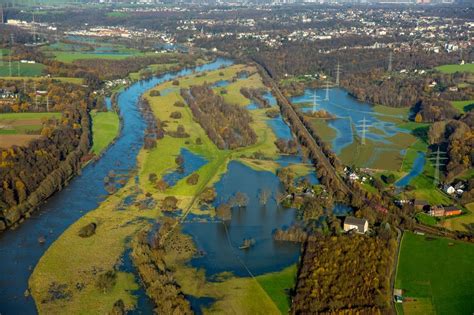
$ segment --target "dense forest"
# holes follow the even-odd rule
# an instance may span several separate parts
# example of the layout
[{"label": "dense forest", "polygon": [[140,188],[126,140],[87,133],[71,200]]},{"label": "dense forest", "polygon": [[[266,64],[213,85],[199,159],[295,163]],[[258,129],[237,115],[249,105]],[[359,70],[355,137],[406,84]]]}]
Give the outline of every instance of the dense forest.
[{"label": "dense forest", "polygon": [[369,237],[357,235],[346,235],[342,236],[320,236],[307,242],[302,259],[302,266],[299,272],[296,290],[292,305],[292,313],[297,314],[332,313],[347,314],[351,313],[372,314],[386,314],[390,312],[390,306],[391,292],[389,275],[392,267],[395,251],[397,247],[395,240],[378,237]]},{"label": "dense forest", "polygon": [[200,86],[192,86],[189,90],[181,89],[181,94],[188,104],[195,118],[200,124],[206,132],[210,139],[216,144],[219,149],[233,149],[250,145],[255,143],[257,139],[257,135],[251,127],[252,118],[247,110],[238,106],[226,103],[222,97],[214,94],[210,86],[206,85]]},{"label": "dense forest", "polygon": [[474,167],[474,112],[470,112],[458,120],[447,120],[439,121],[431,125],[428,134],[429,143],[435,147],[440,147],[446,154],[448,159],[446,167],[446,182],[450,182],[457,176],[461,174],[465,171]]},{"label": "dense forest", "polygon": [[2,181],[0,188],[0,230],[17,223],[20,219],[34,209],[44,200],[63,186],[65,182],[77,172],[80,167],[83,157],[88,153],[90,145],[90,118],[88,112],[88,96],[86,91],[74,85],[61,83],[54,86],[63,107],[62,116],[60,121],[53,120],[45,121],[41,132],[42,136],[25,147],[14,146],[0,151],[0,177]]}]

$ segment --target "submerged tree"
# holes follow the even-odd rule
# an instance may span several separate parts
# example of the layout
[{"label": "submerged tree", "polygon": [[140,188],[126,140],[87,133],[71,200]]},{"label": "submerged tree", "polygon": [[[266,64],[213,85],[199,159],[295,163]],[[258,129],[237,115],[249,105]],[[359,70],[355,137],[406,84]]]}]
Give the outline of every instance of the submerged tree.
[{"label": "submerged tree", "polygon": [[271,196],[271,191],[269,189],[265,188],[264,188],[259,191],[259,201],[261,205],[266,205],[270,196]]},{"label": "submerged tree", "polygon": [[240,192],[238,192],[232,197],[231,202],[234,207],[237,207],[242,208],[247,206],[249,201],[249,200],[248,196],[244,193]]}]

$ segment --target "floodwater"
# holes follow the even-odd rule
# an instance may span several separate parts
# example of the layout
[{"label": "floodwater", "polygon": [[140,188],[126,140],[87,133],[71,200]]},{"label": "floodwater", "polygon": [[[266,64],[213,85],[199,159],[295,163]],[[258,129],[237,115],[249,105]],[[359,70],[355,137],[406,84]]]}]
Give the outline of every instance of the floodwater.
[{"label": "floodwater", "polygon": [[[308,105],[301,108],[302,111],[312,111],[315,97],[316,94],[316,110],[325,110],[337,117],[328,121],[328,125],[336,131],[336,136],[332,141],[331,146],[336,154],[340,154],[343,149],[352,144],[355,140],[355,135],[362,137],[363,125],[370,126],[366,130],[366,138],[381,143],[390,145],[391,141],[390,138],[400,133],[409,133],[409,130],[397,127],[395,123],[386,121],[381,118],[385,117],[404,119],[408,117],[375,112],[371,104],[358,101],[347,93],[344,89],[338,88],[329,89],[328,100],[326,100],[326,91],[323,89],[306,89],[303,95],[291,98],[291,101],[296,104],[304,103]],[[421,174],[426,161],[424,155],[420,154],[415,161],[409,174],[397,183],[397,187],[405,187],[411,179]],[[399,152],[403,155],[406,151]]]},{"label": "floodwater", "polygon": [[[272,236],[275,229],[289,227],[295,220],[296,213],[294,209],[283,208],[277,204],[275,198],[278,193],[283,191],[277,176],[270,172],[256,171],[239,162],[233,161],[229,163],[228,170],[215,186],[218,197],[215,206],[222,202],[226,202],[238,192],[244,193],[248,198],[248,205],[242,208],[234,207],[232,211],[232,220],[226,223],[216,220],[210,220],[206,222],[185,222],[182,230],[193,237],[198,250],[204,252],[204,255],[192,259],[191,265],[198,268],[204,268],[209,277],[225,271],[229,271],[238,276],[258,275],[270,272],[278,271],[296,262],[299,256],[299,244],[294,243],[274,241]],[[268,190],[272,195],[264,207],[259,201],[259,194],[260,190]],[[245,238],[255,239],[255,245],[245,250],[238,249]]]},{"label": "floodwater", "polygon": [[[192,74],[192,69],[186,69],[175,73],[171,73],[138,82],[121,92],[118,98],[118,104],[123,120],[123,129],[121,135],[97,162],[91,163],[84,168],[81,175],[75,177],[68,186],[53,196],[16,230],[8,231],[0,236],[0,256],[3,260],[0,264],[0,314],[34,314],[36,310],[33,298],[24,298],[24,293],[28,286],[28,280],[35,266],[48,247],[73,223],[86,213],[96,208],[106,197],[107,193],[104,188],[103,178],[112,170],[118,172],[129,172],[136,167],[136,157],[143,144],[145,123],[137,106],[138,100],[143,93],[158,84],[175,78]],[[233,64],[231,60],[218,58],[214,62],[193,68],[198,72],[214,70]],[[39,237],[45,237],[45,243],[41,245],[37,242]]]},{"label": "floodwater", "polygon": [[164,175],[163,180],[170,186],[174,186],[180,180],[190,175],[206,164],[207,160],[200,156],[182,147],[180,154],[183,159],[182,169],[180,170],[177,169]]},{"label": "floodwater", "polygon": [[425,154],[422,152],[418,152],[418,154],[413,164],[412,168],[408,174],[395,183],[396,188],[397,187],[404,187],[408,185],[412,179],[416,177],[422,173],[426,162]]},{"label": "floodwater", "polygon": [[408,130],[397,127],[395,123],[382,120],[382,116],[402,118],[401,116],[378,113],[373,110],[373,106],[367,103],[360,102],[348,94],[345,90],[338,88],[329,89],[329,100],[325,100],[325,90],[319,89],[306,89],[303,95],[290,98],[294,104],[306,103],[309,105],[302,108],[302,111],[313,111],[314,92],[316,93],[317,103],[316,110],[323,109],[337,117],[337,119],[329,120],[328,124],[338,133],[332,143],[332,147],[336,154],[340,154],[342,149],[354,142],[354,132],[358,133],[358,137],[362,136],[362,128],[355,127],[363,124],[364,118],[366,126],[371,126],[366,133],[367,140],[368,139],[385,143],[391,143],[388,139],[400,132],[408,133]]}]

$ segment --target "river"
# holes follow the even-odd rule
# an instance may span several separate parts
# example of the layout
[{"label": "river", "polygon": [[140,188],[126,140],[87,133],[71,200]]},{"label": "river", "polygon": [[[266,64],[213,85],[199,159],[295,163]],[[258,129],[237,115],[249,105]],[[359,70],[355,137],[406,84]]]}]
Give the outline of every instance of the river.
[{"label": "river", "polygon": [[[75,177],[66,188],[54,195],[45,203],[28,219],[15,230],[8,231],[0,235],[0,256],[2,260],[0,264],[0,314],[33,314],[37,312],[32,297],[25,298],[24,293],[28,286],[28,280],[36,264],[47,249],[69,226],[85,214],[94,209],[106,198],[107,194],[104,188],[103,178],[112,170],[117,173],[128,173],[136,167],[136,157],[143,144],[143,139],[145,123],[137,106],[138,100],[143,93],[160,83],[179,77],[191,74],[193,70],[197,72],[213,70],[232,64],[231,60],[219,58],[213,62],[192,69],[188,69],[136,82],[119,94],[118,103],[123,121],[122,133],[117,140],[103,155],[99,160],[86,166],[83,170],[81,175]],[[45,237],[45,242],[40,245],[38,241],[38,237]]]}]

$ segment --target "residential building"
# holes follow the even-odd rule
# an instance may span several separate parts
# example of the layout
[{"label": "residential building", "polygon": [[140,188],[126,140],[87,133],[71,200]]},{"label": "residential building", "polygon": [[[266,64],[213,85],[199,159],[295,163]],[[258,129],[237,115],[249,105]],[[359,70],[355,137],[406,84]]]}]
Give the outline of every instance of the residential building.
[{"label": "residential building", "polygon": [[367,232],[368,228],[368,221],[365,219],[361,218],[357,218],[350,216],[349,216],[345,218],[344,223],[344,231],[350,231],[354,230],[358,233],[362,233],[363,234]]}]

